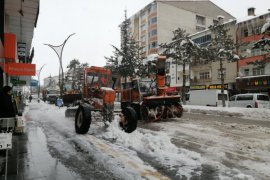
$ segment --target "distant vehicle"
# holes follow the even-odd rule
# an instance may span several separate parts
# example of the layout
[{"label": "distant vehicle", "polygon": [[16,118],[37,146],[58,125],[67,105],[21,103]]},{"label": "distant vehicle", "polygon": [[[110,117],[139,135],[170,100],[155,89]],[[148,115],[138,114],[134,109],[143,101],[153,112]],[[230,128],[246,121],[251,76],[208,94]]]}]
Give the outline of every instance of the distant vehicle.
[{"label": "distant vehicle", "polygon": [[250,93],[248,94],[238,94],[231,97],[229,101],[229,107],[236,107],[253,108],[270,108],[269,96],[265,94],[255,93]]},{"label": "distant vehicle", "polygon": [[209,90],[193,90],[189,91],[186,95],[186,102],[188,105],[192,105],[211,106],[222,106],[222,98],[224,95],[226,107],[227,105],[228,107],[228,94],[227,90],[224,90],[224,94],[221,93],[221,90],[216,89],[213,89]]},{"label": "distant vehicle", "polygon": [[51,104],[55,104],[57,99],[60,95],[60,92],[57,90],[50,90],[47,92],[46,101],[47,101]]}]

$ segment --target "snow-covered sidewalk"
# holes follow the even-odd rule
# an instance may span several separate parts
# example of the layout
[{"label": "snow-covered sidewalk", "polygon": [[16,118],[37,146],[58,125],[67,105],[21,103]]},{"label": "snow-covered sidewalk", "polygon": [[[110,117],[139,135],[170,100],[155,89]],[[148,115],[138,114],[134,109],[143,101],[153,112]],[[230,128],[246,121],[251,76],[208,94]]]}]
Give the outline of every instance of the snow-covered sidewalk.
[{"label": "snow-covered sidewalk", "polygon": [[259,120],[270,121],[270,109],[254,108],[246,108],[226,107],[215,107],[203,106],[187,105],[183,105],[184,109],[185,112],[192,113],[198,113],[215,115],[226,116],[242,117],[243,118],[255,120]]}]

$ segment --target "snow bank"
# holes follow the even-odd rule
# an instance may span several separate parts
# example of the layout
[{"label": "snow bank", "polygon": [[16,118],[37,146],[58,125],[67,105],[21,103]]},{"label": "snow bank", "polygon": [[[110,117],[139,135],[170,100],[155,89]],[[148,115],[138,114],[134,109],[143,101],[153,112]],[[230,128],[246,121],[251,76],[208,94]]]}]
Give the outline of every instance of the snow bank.
[{"label": "snow bank", "polygon": [[270,121],[270,109],[254,108],[248,108],[228,107],[215,107],[203,106],[187,105],[183,105],[185,111],[189,113],[195,113],[210,114],[224,116],[229,116],[240,117],[248,119],[257,120],[261,120]]},{"label": "snow bank", "polygon": [[[184,176],[188,178],[188,179],[192,177],[192,173],[194,175],[196,169],[200,169],[202,162],[202,158],[200,154],[195,152],[184,149],[180,149],[171,143],[171,139],[166,133],[162,132],[154,132],[149,130],[136,128],[138,129],[130,134],[125,133],[119,129],[117,118],[116,118],[104,134],[101,134],[102,138],[107,139],[111,139],[115,140],[119,144],[121,144],[128,148],[133,149],[140,153],[144,154],[152,158],[158,163],[165,165],[169,170],[177,172],[177,176],[181,177]],[[199,171],[196,172],[199,173]]]}]

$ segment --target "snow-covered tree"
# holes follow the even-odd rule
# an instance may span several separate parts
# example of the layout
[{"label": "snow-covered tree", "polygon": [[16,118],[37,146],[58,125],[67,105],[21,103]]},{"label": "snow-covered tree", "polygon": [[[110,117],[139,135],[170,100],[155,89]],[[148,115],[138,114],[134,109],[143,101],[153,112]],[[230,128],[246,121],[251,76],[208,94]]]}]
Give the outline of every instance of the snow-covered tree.
[{"label": "snow-covered tree", "polygon": [[78,59],[74,59],[72,60],[71,60],[68,66],[67,65],[68,70],[65,78],[67,83],[68,82],[71,83],[71,89],[80,89],[78,88],[82,87],[82,78],[85,66],[86,67],[88,67],[88,63],[82,63],[82,65]]},{"label": "snow-covered tree", "polygon": [[[199,51],[199,46],[196,45],[190,38],[186,31],[180,28],[179,28],[174,31],[173,32],[173,37],[171,42],[162,44],[159,46],[164,49],[163,55],[164,55],[168,58],[172,58],[173,62],[177,65],[182,65],[183,67],[183,77],[182,98],[184,105],[186,102],[185,94],[186,84],[186,65],[190,65],[192,61],[193,57],[197,55]],[[177,67],[176,70],[177,72]]]},{"label": "snow-covered tree", "polygon": [[206,47],[204,47],[204,50],[202,56],[206,60],[214,62],[215,61],[219,61],[220,69],[221,83],[221,87],[222,101],[223,107],[225,107],[224,84],[224,71],[225,73],[223,66],[224,61],[234,61],[239,59],[239,58],[235,53],[234,55],[235,45],[233,38],[230,34],[228,34],[229,29],[223,24],[219,23],[216,25],[210,26],[209,28],[211,32],[212,36],[211,43]]},{"label": "snow-covered tree", "polygon": [[140,49],[139,44],[132,36],[129,31],[130,23],[129,19],[127,19],[126,10],[125,13],[125,19],[121,26],[121,35],[122,39],[120,48],[116,48],[118,47],[112,45],[113,49],[114,49],[113,54],[115,55],[108,57],[104,57],[107,61],[107,65],[106,67],[111,70],[114,74],[117,74],[125,78],[125,85],[128,77],[135,77],[138,73],[140,69],[142,66],[142,60],[140,56]]}]

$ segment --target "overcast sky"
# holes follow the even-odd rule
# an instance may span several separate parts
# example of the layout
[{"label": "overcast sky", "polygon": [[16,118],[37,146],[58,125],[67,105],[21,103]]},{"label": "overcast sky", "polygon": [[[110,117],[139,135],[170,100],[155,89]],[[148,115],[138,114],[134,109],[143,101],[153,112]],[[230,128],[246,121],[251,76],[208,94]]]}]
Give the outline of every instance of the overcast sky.
[{"label": "overcast sky", "polygon": [[[88,0],[40,0],[40,9],[37,26],[34,32],[33,45],[35,49],[35,54],[33,62],[36,66],[37,70],[44,64],[46,64],[41,73],[41,79],[42,79],[51,75],[53,76],[58,75],[59,63],[56,53],[50,48],[44,45],[46,43],[54,45],[60,45],[71,33],[77,33],[68,40],[63,52],[63,66],[66,67],[70,60],[75,58],[80,60],[80,62],[87,62],[91,65],[96,66],[104,66],[106,61],[103,57],[113,55],[111,45],[119,46],[120,42],[120,30],[118,26],[124,20],[124,10],[127,8],[128,18],[151,2],[153,0],[104,0],[100,1]],[[270,8],[270,4],[269,0],[210,0],[232,15],[237,18],[239,18],[247,16],[247,8],[252,7],[256,7],[256,14],[265,13]]]}]

